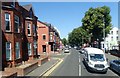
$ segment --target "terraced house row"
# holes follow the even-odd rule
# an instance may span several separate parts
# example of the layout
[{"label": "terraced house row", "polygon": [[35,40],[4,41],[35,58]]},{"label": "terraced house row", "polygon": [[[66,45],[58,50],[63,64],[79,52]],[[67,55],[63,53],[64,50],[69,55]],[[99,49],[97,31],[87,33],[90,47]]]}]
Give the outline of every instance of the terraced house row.
[{"label": "terraced house row", "polygon": [[2,2],[1,19],[2,38],[2,66],[3,70],[7,67],[14,67],[18,65],[22,64],[23,60],[24,62],[26,61],[33,60],[40,57],[45,54],[50,54],[51,52],[58,51],[60,46],[60,37],[58,31],[50,24],[39,21],[37,16],[35,16],[32,5],[28,5],[22,6],[17,2]]}]

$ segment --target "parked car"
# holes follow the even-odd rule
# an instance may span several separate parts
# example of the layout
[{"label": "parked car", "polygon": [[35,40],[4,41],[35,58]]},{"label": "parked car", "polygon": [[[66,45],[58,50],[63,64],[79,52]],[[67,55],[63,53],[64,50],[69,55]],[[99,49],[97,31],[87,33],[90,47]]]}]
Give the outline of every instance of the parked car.
[{"label": "parked car", "polygon": [[85,56],[83,58],[85,64],[90,71],[99,72],[101,72],[106,73],[108,69],[109,66],[107,62],[107,57],[106,59],[105,54],[101,49],[89,47],[85,47],[87,48],[84,48],[86,52],[85,51]]},{"label": "parked car", "polygon": [[120,60],[113,60],[111,61],[110,62],[110,69],[114,70],[116,72],[120,75]]},{"label": "parked car", "polygon": [[80,50],[82,48],[78,47],[77,46],[76,50]]},{"label": "parked car", "polygon": [[84,48],[82,48],[78,51],[82,54],[86,53],[85,52]]},{"label": "parked car", "polygon": [[69,48],[65,48],[64,53],[69,53]]},{"label": "parked car", "polygon": [[111,55],[114,55],[120,57],[120,51],[116,49],[111,50],[109,51]]},{"label": "parked car", "polygon": [[71,46],[69,46],[69,49],[71,49]]},{"label": "parked car", "polygon": [[74,46],[74,50],[75,49],[78,47]]}]

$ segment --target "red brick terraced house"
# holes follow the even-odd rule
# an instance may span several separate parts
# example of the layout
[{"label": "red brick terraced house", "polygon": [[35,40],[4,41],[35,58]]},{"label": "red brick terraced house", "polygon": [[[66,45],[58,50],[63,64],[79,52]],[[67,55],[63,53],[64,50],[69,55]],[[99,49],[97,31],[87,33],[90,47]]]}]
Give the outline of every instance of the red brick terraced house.
[{"label": "red brick terraced house", "polygon": [[50,48],[51,48],[49,44],[49,36],[50,38],[49,33],[49,26],[45,23],[42,22],[38,20],[37,23],[38,31],[37,29],[38,35],[38,55],[41,55],[42,58],[42,55],[47,54],[50,52]]},{"label": "red brick terraced house", "polygon": [[56,28],[55,30],[55,27],[51,25],[49,27],[50,37],[50,39],[49,43],[51,46],[51,51],[55,52],[56,50],[58,53],[60,46],[60,37],[58,32]]},{"label": "red brick terraced house", "polygon": [[60,47],[60,37],[58,32],[55,28],[55,33],[54,31],[55,35],[55,51],[59,51]]},{"label": "red brick terraced house", "polygon": [[26,5],[21,7],[22,8],[23,22],[23,34],[24,32],[23,37],[23,47],[24,51],[23,52],[24,59],[26,62],[27,59],[31,60],[35,58],[37,58],[37,19],[38,19],[34,14],[34,13],[31,3],[30,5]]},{"label": "red brick terraced house", "polygon": [[9,67],[16,66],[17,64],[22,62],[22,50],[23,52],[22,45],[22,27],[23,27],[22,25],[23,21],[22,23],[23,18],[22,20],[22,15],[21,11],[20,6],[17,2],[2,2],[2,9],[1,18],[2,16],[1,20],[2,18],[1,22],[2,36],[2,61],[3,65],[2,63],[3,68],[9,66]]},{"label": "red brick terraced house", "polygon": [[38,28],[37,32],[38,30],[38,54],[40,55],[44,53],[48,53],[48,54],[52,52],[57,51],[58,48],[59,50],[60,40],[59,42],[60,38],[59,35],[56,29],[52,26],[51,25],[51,24],[40,22],[42,21],[38,21],[37,24]]},{"label": "red brick terraced house", "polygon": [[37,24],[37,18],[34,14],[33,10],[32,5],[20,6],[18,2],[2,2],[2,7],[1,20],[2,18],[1,22],[2,36],[2,67],[3,71],[5,67],[12,67],[17,66],[17,65],[22,63],[22,61],[26,61],[31,60],[37,57],[37,30],[36,32]]}]

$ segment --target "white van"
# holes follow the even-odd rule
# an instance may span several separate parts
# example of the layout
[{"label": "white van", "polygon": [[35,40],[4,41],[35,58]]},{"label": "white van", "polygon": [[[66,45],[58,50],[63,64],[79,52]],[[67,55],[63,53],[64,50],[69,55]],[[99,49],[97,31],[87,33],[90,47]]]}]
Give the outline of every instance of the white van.
[{"label": "white van", "polygon": [[108,69],[109,65],[108,66],[107,60],[103,51],[97,48],[90,47],[86,47],[85,49],[84,47],[85,53],[85,54],[84,58],[83,58],[86,65],[89,69],[89,70],[97,72],[102,72],[106,73]]}]

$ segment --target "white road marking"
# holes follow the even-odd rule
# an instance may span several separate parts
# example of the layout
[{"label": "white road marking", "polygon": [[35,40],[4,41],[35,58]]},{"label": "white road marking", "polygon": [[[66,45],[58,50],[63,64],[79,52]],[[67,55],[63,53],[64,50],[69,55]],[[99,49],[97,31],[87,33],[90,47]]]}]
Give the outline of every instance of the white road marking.
[{"label": "white road marking", "polygon": [[79,65],[79,76],[81,76],[81,65]]},{"label": "white road marking", "polygon": [[81,67],[80,62],[81,62],[80,58],[80,54],[79,56],[79,76],[81,76]]},{"label": "white road marking", "polygon": [[81,61],[79,56],[79,58],[79,64]]}]

